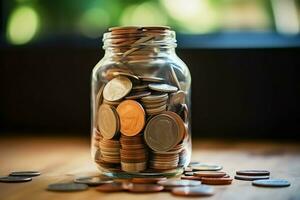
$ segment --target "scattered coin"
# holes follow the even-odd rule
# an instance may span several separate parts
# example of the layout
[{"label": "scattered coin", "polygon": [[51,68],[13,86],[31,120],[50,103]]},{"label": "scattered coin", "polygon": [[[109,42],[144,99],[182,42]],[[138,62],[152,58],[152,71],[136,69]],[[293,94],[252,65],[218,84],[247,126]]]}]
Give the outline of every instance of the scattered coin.
[{"label": "scattered coin", "polygon": [[184,175],[180,177],[182,178],[180,179],[191,180],[196,180],[201,181],[201,177],[195,176],[188,176]]},{"label": "scattered coin", "polygon": [[137,101],[131,100],[125,100],[117,107],[117,111],[119,115],[120,119],[121,127],[120,129],[121,133],[127,136],[133,136],[138,134],[144,128],[145,122],[145,112],[143,108]]},{"label": "scattered coin", "polygon": [[143,193],[158,192],[163,190],[164,188],[163,186],[155,184],[130,184],[127,189],[131,192],[139,193]]},{"label": "scattered coin", "polygon": [[196,171],[198,172],[194,172],[194,176],[203,177],[219,178],[223,177],[227,174],[225,172],[221,172],[209,171]]},{"label": "scattered coin", "polygon": [[266,187],[287,187],[291,185],[289,181],[282,179],[269,179],[267,180],[256,180],[252,182],[252,185]]},{"label": "scattered coin", "polygon": [[203,184],[212,185],[226,185],[231,184],[233,179],[231,178],[213,178],[203,177],[202,176],[201,181]]},{"label": "scattered coin", "polygon": [[165,84],[152,83],[148,85],[149,88],[155,91],[164,92],[175,92],[179,89],[176,87],[171,85]]},{"label": "scattered coin", "polygon": [[28,177],[12,176],[7,176],[5,177],[0,177],[0,182],[10,183],[14,183],[13,182],[15,183],[22,182],[27,182],[32,180],[32,178]]},{"label": "scattered coin", "polygon": [[213,165],[209,164],[199,163],[201,164],[193,165],[192,166],[193,171],[218,171],[222,169],[224,167],[217,165]]},{"label": "scattered coin", "polygon": [[12,172],[8,175],[11,176],[23,176],[30,177],[39,176],[41,173],[37,171],[14,171],[16,172]]},{"label": "scattered coin", "polygon": [[118,76],[107,83],[104,88],[103,92],[103,96],[105,100],[110,101],[117,101],[123,98],[124,97],[131,91],[132,87],[132,82],[127,78],[123,76]]},{"label": "scattered coin", "polygon": [[185,187],[194,186],[198,186],[202,183],[200,181],[190,180],[182,180],[168,179],[170,180],[159,181],[158,184],[164,186],[167,190],[169,189],[173,189],[175,187]]},{"label": "scattered coin", "polygon": [[124,190],[123,183],[113,182],[114,183],[109,183],[101,185],[96,188],[96,190],[103,192],[119,192]]},{"label": "scattered coin", "polygon": [[112,139],[118,132],[120,127],[120,123],[118,114],[115,108],[109,105],[103,104],[99,107],[98,116],[98,126],[102,135],[105,139]]},{"label": "scattered coin", "polygon": [[239,175],[235,175],[234,178],[239,180],[243,180],[250,181],[264,179],[269,179],[269,176],[253,176]]},{"label": "scattered coin", "polygon": [[88,185],[84,184],[72,183],[55,183],[57,184],[52,184],[48,185],[48,186],[47,190],[52,191],[81,191],[86,190],[88,189]]},{"label": "scattered coin", "polygon": [[148,183],[156,183],[160,181],[166,180],[166,178],[164,177],[151,177],[147,178],[134,178],[130,181],[133,183],[145,183],[143,184]]},{"label": "scattered coin", "polygon": [[236,174],[239,175],[254,176],[269,176],[270,174],[270,172],[266,170],[239,170],[241,171],[236,171]]},{"label": "scattered coin", "polygon": [[75,179],[74,181],[75,183],[79,183],[86,184],[90,186],[95,186],[107,183],[112,183],[113,181],[112,179],[104,177],[95,176],[93,177],[80,177]]},{"label": "scattered coin", "polygon": [[214,191],[212,187],[204,185],[200,185],[202,186],[190,187],[180,187],[172,189],[172,193],[173,195],[182,196],[210,196],[214,194]]}]

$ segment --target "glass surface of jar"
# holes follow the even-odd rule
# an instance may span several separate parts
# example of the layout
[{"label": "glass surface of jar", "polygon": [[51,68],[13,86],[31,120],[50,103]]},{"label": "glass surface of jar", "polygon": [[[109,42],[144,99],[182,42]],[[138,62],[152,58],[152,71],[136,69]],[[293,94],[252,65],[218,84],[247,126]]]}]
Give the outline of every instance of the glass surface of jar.
[{"label": "glass surface of jar", "polygon": [[177,56],[175,51],[176,43],[175,32],[168,27],[115,27],[103,34],[103,48],[106,54],[96,65],[93,70],[91,84],[92,129],[91,138],[91,150],[94,161],[102,173],[116,177],[125,176],[146,176],[159,175],[172,176],[182,172],[183,168],[190,162],[191,152],[190,94],[191,78],[189,70],[183,61]]}]

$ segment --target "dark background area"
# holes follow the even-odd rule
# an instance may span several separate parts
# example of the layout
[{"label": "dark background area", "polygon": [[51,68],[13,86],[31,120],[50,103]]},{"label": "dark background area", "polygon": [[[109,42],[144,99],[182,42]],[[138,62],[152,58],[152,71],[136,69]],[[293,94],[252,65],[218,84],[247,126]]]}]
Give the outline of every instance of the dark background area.
[{"label": "dark background area", "polygon": [[[300,105],[299,93],[300,89],[299,72],[299,47],[287,47],[285,48],[206,48],[200,49],[178,48],[178,55],[186,62],[190,69],[192,77],[192,126],[193,136],[204,137],[238,138],[299,139]],[[1,91],[0,106],[0,124],[2,135],[12,133],[44,135],[51,134],[81,135],[85,136],[89,133],[90,125],[90,75],[93,67],[103,55],[103,50],[98,47],[81,47],[69,45],[53,45],[46,47],[29,46],[23,47],[17,47],[9,46],[1,48],[0,87]]]}]

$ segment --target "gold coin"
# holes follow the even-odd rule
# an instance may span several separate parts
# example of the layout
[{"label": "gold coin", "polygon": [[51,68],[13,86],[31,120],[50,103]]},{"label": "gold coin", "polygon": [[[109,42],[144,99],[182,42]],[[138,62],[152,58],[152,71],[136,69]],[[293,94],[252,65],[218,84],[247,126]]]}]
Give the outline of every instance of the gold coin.
[{"label": "gold coin", "polygon": [[131,100],[125,100],[117,107],[117,111],[119,115],[120,119],[121,129],[120,128],[121,133],[127,136],[134,136],[138,134],[144,128],[145,122],[145,112],[143,108],[137,101]]},{"label": "gold coin", "polygon": [[99,108],[98,115],[98,119],[97,121],[98,127],[104,139],[111,139],[118,133],[119,129],[119,118],[115,108],[111,106],[104,104],[102,104]]},{"label": "gold coin", "polygon": [[103,95],[104,99],[108,101],[117,101],[121,99],[127,95],[131,90],[132,86],[132,82],[127,78],[123,76],[118,76],[107,83],[105,87],[104,86]]}]

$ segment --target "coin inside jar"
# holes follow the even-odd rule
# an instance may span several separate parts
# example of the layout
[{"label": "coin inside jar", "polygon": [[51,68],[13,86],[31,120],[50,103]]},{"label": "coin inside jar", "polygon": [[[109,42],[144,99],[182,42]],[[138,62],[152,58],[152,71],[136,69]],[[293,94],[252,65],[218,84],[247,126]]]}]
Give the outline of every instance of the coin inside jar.
[{"label": "coin inside jar", "polygon": [[98,115],[98,119],[97,124],[98,122],[98,127],[102,135],[105,139],[112,139],[118,132],[120,127],[119,123],[119,118],[117,112],[115,108],[111,106],[106,104],[102,104],[99,108]]},{"label": "coin inside jar", "polygon": [[145,122],[145,112],[143,108],[137,101],[131,100],[125,100],[117,107],[117,111],[119,115],[120,119],[121,127],[120,129],[121,133],[127,136],[133,136],[138,134],[144,128]]},{"label": "coin inside jar", "polygon": [[124,97],[131,91],[132,87],[132,82],[127,78],[123,76],[118,76],[107,83],[104,88],[103,92],[103,96],[105,100],[110,101],[117,101],[123,98]]},{"label": "coin inside jar", "polygon": [[165,84],[152,83],[148,85],[150,89],[151,89],[155,91],[164,92],[175,92],[179,89],[176,87],[171,85]]},{"label": "coin inside jar", "polygon": [[[161,152],[167,151],[171,149],[175,146],[176,146],[178,142],[178,138],[180,137],[180,129],[175,118],[166,114],[160,114],[155,116],[147,123],[144,133],[144,135],[145,141],[150,148],[156,151],[163,151]],[[164,134],[161,134],[161,130],[164,130]]]}]

